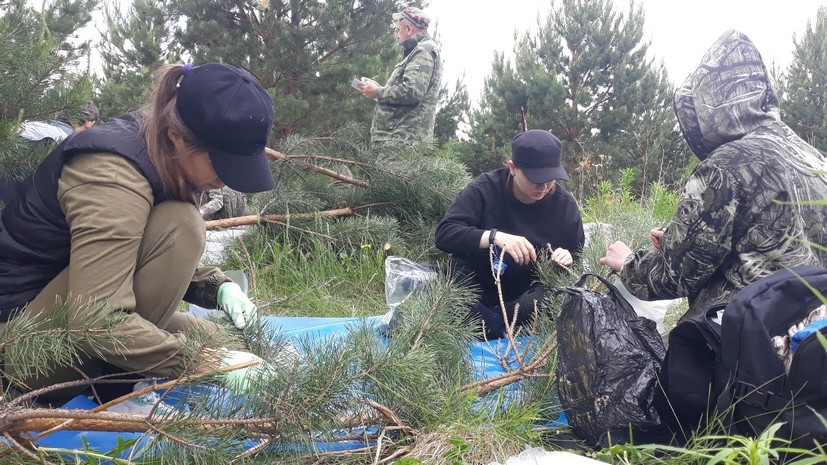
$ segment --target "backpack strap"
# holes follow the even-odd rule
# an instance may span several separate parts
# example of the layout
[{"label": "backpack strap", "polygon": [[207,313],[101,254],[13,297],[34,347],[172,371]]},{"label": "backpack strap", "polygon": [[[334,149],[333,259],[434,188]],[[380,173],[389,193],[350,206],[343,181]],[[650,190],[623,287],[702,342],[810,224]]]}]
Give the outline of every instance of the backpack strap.
[{"label": "backpack strap", "polygon": [[743,380],[736,380],[733,384],[726,400],[723,394],[719,400],[718,408],[723,411],[731,405],[732,399],[738,399],[737,402],[760,408],[767,411],[773,412],[782,410],[789,406],[790,400],[781,395],[760,388]]},{"label": "backpack strap", "polygon": [[710,406],[714,407],[721,391],[720,350],[720,326],[710,320],[724,305],[709,308],[706,312],[678,324],[669,334],[669,344],[665,359],[659,374],[659,387],[656,391],[653,402],[661,418],[680,439],[688,440],[692,433],[710,412]]}]

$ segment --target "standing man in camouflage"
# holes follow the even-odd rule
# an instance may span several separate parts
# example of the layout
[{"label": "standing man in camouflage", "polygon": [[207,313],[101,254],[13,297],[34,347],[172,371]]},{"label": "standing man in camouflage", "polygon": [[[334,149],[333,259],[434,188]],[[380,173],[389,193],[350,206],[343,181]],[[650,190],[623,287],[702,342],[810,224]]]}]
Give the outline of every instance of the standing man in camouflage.
[{"label": "standing man in camouflage", "polygon": [[431,21],[420,9],[409,7],[393,15],[396,25],[396,36],[403,48],[403,60],[397,64],[385,86],[380,86],[375,80],[364,78],[360,90],[365,98],[377,100],[371,128],[371,142],[402,141],[417,139],[429,139],[433,137],[437,99],[440,88],[442,67],[438,46],[426,31]]},{"label": "standing man in camouflage", "polygon": [[777,270],[800,265],[827,266],[827,252],[813,244],[827,244],[827,207],[812,202],[827,197],[827,161],[822,154],[799,137],[780,119],[778,101],[759,51],[746,36],[736,31],[729,31],[720,37],[705,55],[700,65],[675,93],[674,108],[684,137],[700,162],[683,189],[675,215],[666,229],[651,231],[653,247],[633,252],[622,241],[612,244],[600,262],[619,272],[622,282],[637,297],[646,300],[688,297],[690,306],[683,319],[697,315],[714,305],[728,303],[737,291]]}]

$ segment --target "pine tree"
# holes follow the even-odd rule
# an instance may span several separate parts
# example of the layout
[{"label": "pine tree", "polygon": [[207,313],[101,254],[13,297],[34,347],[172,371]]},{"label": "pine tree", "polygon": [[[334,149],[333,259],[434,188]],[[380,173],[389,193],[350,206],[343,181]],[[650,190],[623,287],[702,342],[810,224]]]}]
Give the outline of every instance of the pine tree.
[{"label": "pine tree", "polygon": [[81,65],[84,59],[88,59],[92,40],[81,38],[79,31],[92,21],[92,13],[98,6],[99,0],[53,0],[44,6],[42,13],[49,35],[55,38],[59,45],[59,49],[64,60],[64,66],[76,66]]},{"label": "pine tree", "polygon": [[[522,114],[524,110],[526,127],[549,129],[566,143],[564,162],[574,182],[581,188],[595,185],[621,168],[636,166],[648,175],[640,180],[644,184],[658,178],[658,174],[643,169],[637,151],[641,147],[630,147],[629,133],[638,127],[658,125],[635,138],[641,141],[649,136],[671,137],[670,89],[664,72],[653,67],[647,56],[648,43],[643,40],[644,15],[641,7],[632,3],[628,12],[617,12],[610,1],[563,0],[544,20],[538,21],[538,31],[516,38],[513,63],[502,54],[495,54],[491,73],[486,80],[480,111],[474,113],[474,141],[496,157],[503,157],[513,135],[523,130]],[[675,158],[662,150],[672,146],[661,141],[650,141],[648,151],[657,146],[652,154],[657,160]],[[577,179],[587,174],[594,179]]]},{"label": "pine tree", "polygon": [[[292,134],[331,134],[346,126],[361,128],[358,138],[365,140],[375,104],[350,87],[351,80],[362,76],[373,77],[383,83],[401,57],[401,50],[393,35],[391,15],[406,3],[399,0],[382,0],[356,4],[342,0],[324,3],[264,0],[246,3],[211,0],[186,1],[134,0],[132,7],[126,14],[108,8],[106,15],[108,27],[102,48],[105,80],[100,91],[103,111],[110,116],[139,108],[149,93],[151,72],[163,63],[190,61],[196,64],[214,60],[248,69],[274,97],[277,112],[276,139]],[[458,87],[453,95],[444,90],[439,112],[441,144],[455,133],[461,112],[468,111],[463,89]]]},{"label": "pine tree", "polygon": [[467,89],[461,77],[455,84],[453,94],[445,83],[440,90],[438,105],[438,110],[435,118],[434,137],[438,146],[443,146],[450,141],[456,140],[456,132],[469,124],[468,120],[470,113],[470,101]]},{"label": "pine tree", "polygon": [[798,135],[822,151],[827,151],[827,79],[827,8],[820,6],[814,24],[809,21],[804,35],[798,40],[794,39],[793,59],[787,73],[783,118]]},{"label": "pine tree", "polygon": [[611,137],[609,142],[619,163],[609,165],[615,169],[631,169],[634,179],[632,187],[644,198],[653,183],[676,188],[682,185],[687,165],[696,160],[676,125],[672,104],[674,89],[668,82],[667,74],[662,65],[646,73],[637,88],[639,100],[650,103],[647,107],[637,107],[628,122],[628,127]]},{"label": "pine tree", "polygon": [[219,0],[172,1],[171,9],[182,21],[175,37],[197,63],[205,61],[222,61],[246,68],[257,77],[274,98],[277,110],[276,136],[282,136],[298,132],[306,134],[319,133],[329,134],[346,125],[352,124],[368,129],[374,103],[365,99],[350,86],[351,79],[363,76],[375,77],[382,83],[402,54],[390,28],[392,13],[402,8],[400,0],[378,0],[357,3],[343,0],[312,2],[269,0],[248,3]]},{"label": "pine tree", "polygon": [[103,114],[112,117],[141,108],[148,100],[151,89],[151,73],[165,63],[181,62],[182,51],[179,45],[174,41],[173,32],[165,2],[156,0],[135,0],[126,13],[110,6],[105,11],[106,28],[100,51],[102,59],[105,81],[100,89],[100,101]]},{"label": "pine tree", "polygon": [[0,166],[0,172],[4,177],[18,179],[30,173],[39,162],[43,153],[33,154],[30,147],[19,139],[20,122],[27,120],[44,120],[61,118],[73,120],[80,116],[82,106],[92,98],[91,82],[87,73],[79,72],[76,68],[88,49],[88,43],[78,43],[74,34],[89,21],[91,9],[95,3],[88,0],[61,0],[44,6],[45,13],[40,13],[27,6],[25,0],[14,0],[0,3],[0,69],[5,70],[0,84]]}]

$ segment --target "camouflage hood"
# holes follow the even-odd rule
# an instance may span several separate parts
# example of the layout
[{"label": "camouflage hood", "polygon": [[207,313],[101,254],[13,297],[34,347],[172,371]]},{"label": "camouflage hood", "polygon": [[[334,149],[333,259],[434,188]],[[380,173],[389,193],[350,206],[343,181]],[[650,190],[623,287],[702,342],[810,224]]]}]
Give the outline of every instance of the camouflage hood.
[{"label": "camouflage hood", "polygon": [[675,112],[685,139],[698,158],[703,160],[716,148],[728,142],[740,139],[768,119],[778,119],[778,101],[770,83],[766,68],[756,47],[744,34],[731,30],[722,35],[705,54],[699,67],[690,75],[676,92],[674,99]]}]

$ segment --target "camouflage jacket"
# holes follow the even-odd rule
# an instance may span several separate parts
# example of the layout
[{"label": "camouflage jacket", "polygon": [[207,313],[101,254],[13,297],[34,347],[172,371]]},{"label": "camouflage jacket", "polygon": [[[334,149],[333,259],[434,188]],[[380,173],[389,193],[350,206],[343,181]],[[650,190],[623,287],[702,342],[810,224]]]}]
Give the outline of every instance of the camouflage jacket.
[{"label": "camouflage jacket", "polygon": [[675,95],[674,108],[685,139],[701,161],[683,189],[675,215],[661,239],[661,251],[643,250],[630,255],[621,272],[621,280],[635,296],[647,300],[688,297],[690,307],[684,318],[699,314],[711,306],[728,302],[736,292],[752,282],[782,268],[805,264],[827,266],[827,254],[810,244],[826,244],[827,207],[805,203],[827,198],[827,163],[821,153],[800,138],[779,119],[777,99],[758,51],[747,37],[735,31],[729,31],[719,38]]},{"label": "camouflage jacket", "polygon": [[231,218],[243,215],[246,207],[246,199],[243,193],[234,190],[226,186],[218,189],[212,189],[208,191],[200,193],[198,197],[199,212],[205,221]]},{"label": "camouflage jacket", "polygon": [[371,127],[371,142],[432,138],[442,71],[442,65],[438,47],[428,34],[423,32],[405,41],[403,48],[410,51],[395,67],[386,85],[378,88],[376,94],[377,103]]}]

